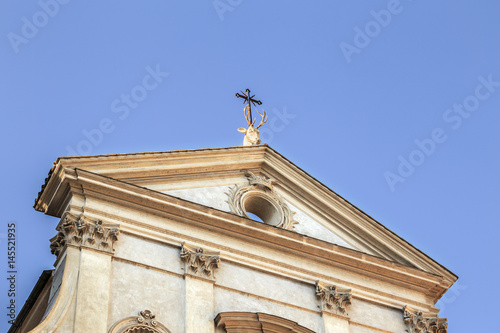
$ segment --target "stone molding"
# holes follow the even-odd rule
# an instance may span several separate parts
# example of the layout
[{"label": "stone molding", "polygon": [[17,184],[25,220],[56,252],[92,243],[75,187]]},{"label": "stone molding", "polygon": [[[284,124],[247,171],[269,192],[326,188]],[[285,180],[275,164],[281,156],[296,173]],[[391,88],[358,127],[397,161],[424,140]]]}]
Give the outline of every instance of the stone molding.
[{"label": "stone molding", "polygon": [[261,313],[235,312],[225,312],[223,313],[219,313],[215,319],[215,323],[217,327],[221,326],[226,333],[245,333],[249,332],[262,333],[274,333],[278,332],[299,333],[314,333],[313,331],[300,325],[297,323],[287,319],[272,315]]},{"label": "stone molding", "polygon": [[56,229],[58,232],[50,241],[51,254],[57,255],[58,259],[68,245],[79,247],[85,247],[109,253],[113,253],[113,248],[114,242],[118,240],[119,230],[119,225],[106,223],[100,220],[91,219],[83,215],[78,217],[72,214],[68,213],[63,216]]},{"label": "stone molding", "polygon": [[201,247],[196,248],[188,245],[184,242],[181,248],[180,256],[185,265],[184,270],[186,274],[204,278],[210,280],[215,281],[215,270],[219,267],[220,263],[220,252],[210,251],[206,251]]},{"label": "stone molding", "polygon": [[257,176],[248,170],[242,170],[248,180],[248,184],[231,187],[227,193],[228,198],[227,202],[232,212],[243,217],[250,218],[245,208],[245,201],[250,198],[260,198],[265,201],[275,209],[275,217],[272,222],[264,221],[266,223],[284,229],[292,229],[298,222],[293,219],[295,212],[292,212],[285,202],[274,190],[274,184],[277,182],[264,176]]},{"label": "stone molding", "polygon": [[350,289],[341,289],[334,285],[328,286],[318,281],[316,283],[316,297],[320,300],[321,304],[321,310],[337,314],[347,315],[347,305],[351,304],[351,300],[352,294],[350,293]]},{"label": "stone molding", "polygon": [[404,322],[409,328],[408,333],[447,333],[447,319],[443,318],[435,317],[424,317],[422,311],[414,310],[406,305],[403,309],[404,315]]},{"label": "stone molding", "polygon": [[[361,211],[320,182],[267,145],[258,146],[232,147],[148,153],[69,157],[58,158],[43,191],[36,200],[35,209],[53,216],[59,216],[61,207],[67,205],[72,196],[76,197],[81,189],[93,189],[87,193],[89,198],[96,196],[112,196],[117,200],[123,199],[130,201],[135,196],[142,204],[137,208],[142,211],[152,209],[168,213],[177,208],[173,199],[133,185],[131,183],[144,185],[146,181],[156,182],[156,179],[163,179],[167,175],[175,175],[183,180],[196,175],[204,179],[213,179],[214,175],[223,178],[233,177],[235,171],[243,169],[257,170],[259,168],[280,180],[279,190],[303,202],[308,202],[312,210],[320,212],[326,221],[330,220],[342,229],[346,238],[356,239],[361,252],[371,253],[374,248],[381,257],[388,259],[387,274],[392,274],[392,262],[412,266],[428,274],[426,280],[422,279],[422,284],[434,285],[436,287],[420,286],[427,289],[427,296],[435,303],[449,287],[457,280],[457,276],[395,234],[390,232],[371,217]],[[147,173],[136,165],[145,165],[150,166]],[[218,216],[214,216],[213,221],[224,223]],[[409,277],[422,275],[414,270]],[[301,189],[300,196],[296,195],[297,189]],[[349,228],[353,223],[357,228]],[[439,280],[431,275],[440,276]],[[78,169],[78,177],[74,172]],[[242,228],[247,226],[242,223]]]},{"label": "stone molding", "polygon": [[109,333],[172,333],[165,326],[155,320],[155,315],[149,310],[139,311],[138,316],[130,317],[124,319],[120,321],[113,325],[109,331]]}]

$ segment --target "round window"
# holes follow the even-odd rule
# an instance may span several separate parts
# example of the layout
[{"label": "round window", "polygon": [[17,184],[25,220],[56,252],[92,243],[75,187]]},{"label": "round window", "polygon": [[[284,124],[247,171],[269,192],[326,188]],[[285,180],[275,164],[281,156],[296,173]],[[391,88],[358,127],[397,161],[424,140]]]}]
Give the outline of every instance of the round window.
[{"label": "round window", "polygon": [[251,172],[245,169],[245,174],[248,179],[248,185],[243,184],[239,186],[230,187],[227,193],[228,197],[227,203],[229,204],[231,211],[239,215],[273,226],[286,229],[292,229],[297,222],[293,220],[294,212],[292,212],[284,201],[273,189],[274,180],[268,179],[263,176],[256,176]]},{"label": "round window", "polygon": [[256,195],[249,195],[242,199],[242,204],[246,217],[253,218],[247,213],[250,213],[256,216],[263,222],[267,224],[275,226],[281,223],[282,217],[278,208],[274,203],[267,199],[263,197]]}]

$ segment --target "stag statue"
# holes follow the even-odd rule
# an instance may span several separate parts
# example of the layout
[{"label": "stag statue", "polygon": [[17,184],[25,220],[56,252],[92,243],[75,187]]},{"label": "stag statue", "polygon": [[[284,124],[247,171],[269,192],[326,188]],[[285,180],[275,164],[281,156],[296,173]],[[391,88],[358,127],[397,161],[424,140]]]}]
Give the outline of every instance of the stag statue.
[{"label": "stag statue", "polygon": [[244,99],[244,102],[248,102],[244,109],[245,118],[248,124],[248,128],[239,128],[238,131],[244,133],[245,133],[243,144],[244,146],[257,145],[261,143],[260,137],[260,133],[259,128],[267,122],[267,116],[264,110],[262,115],[259,111],[257,111],[262,118],[258,126],[254,127],[256,120],[252,116],[251,105],[254,104],[261,105],[262,102],[253,98],[256,95],[250,96],[250,90],[246,89],[243,95],[236,92],[235,96]]}]

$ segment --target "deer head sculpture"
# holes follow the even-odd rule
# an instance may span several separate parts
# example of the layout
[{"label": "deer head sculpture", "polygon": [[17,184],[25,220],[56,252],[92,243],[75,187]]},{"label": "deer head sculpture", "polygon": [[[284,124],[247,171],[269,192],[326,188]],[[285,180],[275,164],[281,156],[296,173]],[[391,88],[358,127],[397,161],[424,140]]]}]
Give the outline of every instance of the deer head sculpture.
[{"label": "deer head sculpture", "polygon": [[254,127],[256,119],[251,120],[251,112],[248,104],[244,109],[245,117],[247,121],[248,125],[248,129],[242,128],[238,128],[238,131],[245,134],[243,142],[243,146],[257,145],[261,143],[260,137],[260,133],[259,128],[267,122],[267,116],[265,111],[263,109],[263,114],[257,111],[262,118],[258,126]]}]

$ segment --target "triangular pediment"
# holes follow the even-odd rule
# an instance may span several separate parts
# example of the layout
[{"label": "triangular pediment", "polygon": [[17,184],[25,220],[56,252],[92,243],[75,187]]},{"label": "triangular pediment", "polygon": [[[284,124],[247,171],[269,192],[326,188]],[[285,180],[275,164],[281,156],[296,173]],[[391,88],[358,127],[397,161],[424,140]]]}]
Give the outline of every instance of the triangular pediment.
[{"label": "triangular pediment", "polygon": [[[235,213],[241,216],[252,218],[260,222],[265,223],[261,218],[251,213],[247,215],[239,214],[232,209],[230,203],[230,193],[232,189],[247,186],[248,181],[242,177],[236,184],[230,184],[201,187],[164,190],[163,193],[189,201],[220,210],[230,213]],[[361,249],[355,247],[338,235],[335,231],[335,225],[326,221],[318,221],[302,210],[291,204],[286,198],[282,198],[283,200],[282,204],[287,205],[293,215],[293,219],[294,223],[289,230],[311,237],[344,247],[361,251]]]},{"label": "triangular pediment", "polygon": [[[411,267],[436,275],[445,277],[452,284],[456,279],[455,275],[341,197],[268,146],[255,146],[148,153],[68,157],[58,158],[35,204],[36,209],[55,216],[62,215],[64,191],[58,184],[64,183],[65,175],[73,172],[76,176],[80,170],[123,183],[133,185],[138,189],[142,188],[209,208],[215,211],[249,217],[240,211],[256,212],[268,219],[271,226],[295,233]],[[260,212],[256,207],[264,207]],[[276,215],[272,209],[279,211]]]}]

